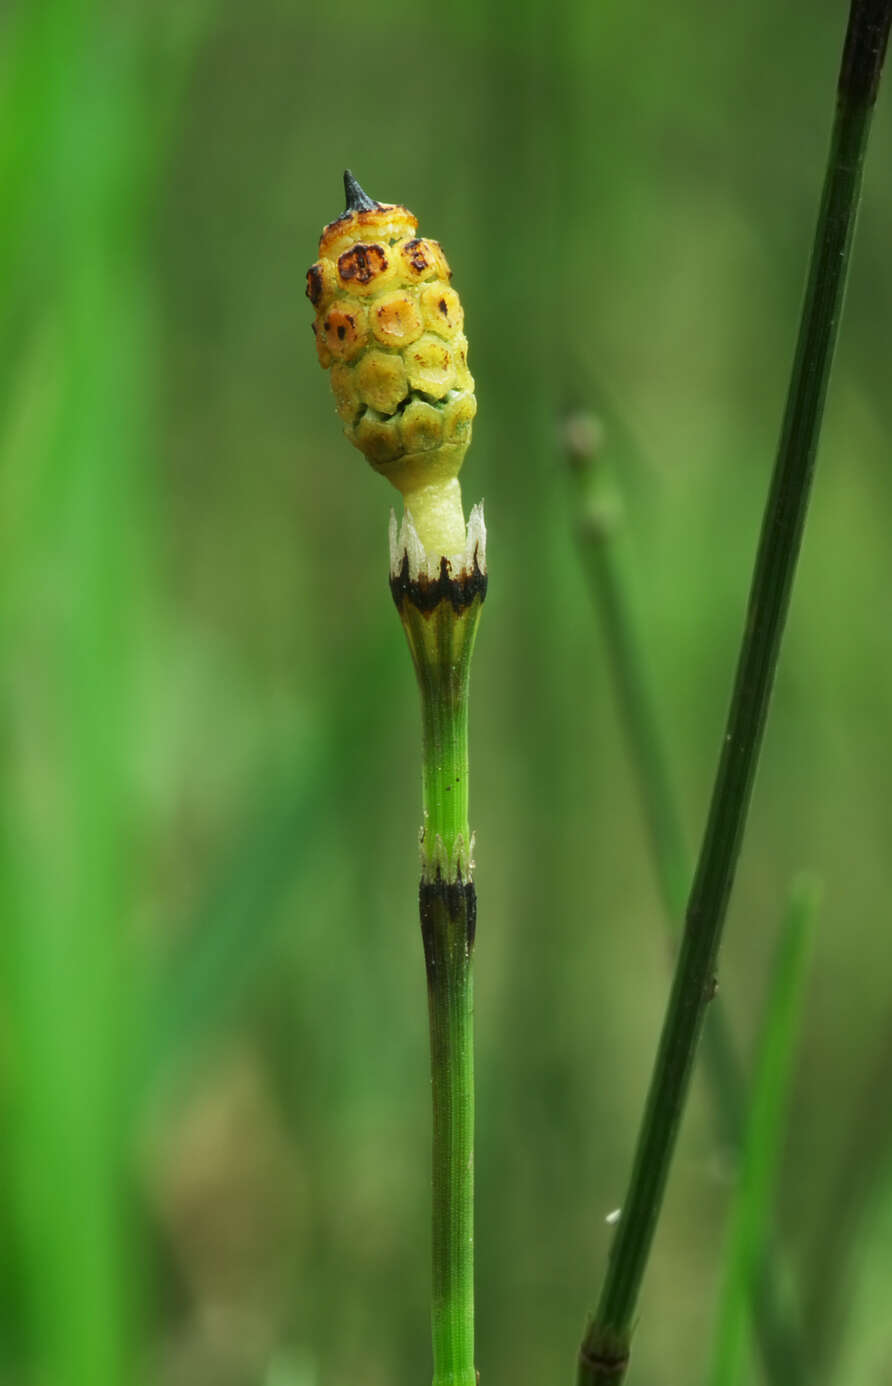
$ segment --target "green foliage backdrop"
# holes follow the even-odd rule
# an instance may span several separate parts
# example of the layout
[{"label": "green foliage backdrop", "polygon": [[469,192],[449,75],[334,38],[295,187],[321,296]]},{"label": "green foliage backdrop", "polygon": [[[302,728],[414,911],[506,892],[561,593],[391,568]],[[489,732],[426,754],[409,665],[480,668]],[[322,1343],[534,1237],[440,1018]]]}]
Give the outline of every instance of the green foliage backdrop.
[{"label": "green foliage backdrop", "polygon": [[[478,1358],[483,1382],[568,1380],[623,1188],[669,979],[665,931],[600,635],[574,547],[556,420],[570,406],[599,412],[624,490],[635,599],[694,850],[705,813],[782,402],[823,165],[845,5],[562,0],[379,6],[26,0],[0,12],[0,678],[3,752],[0,983],[0,1381],[5,1386],[325,1386],[418,1383],[427,1377],[428,1095],[425,996],[415,900],[419,721],[414,683],[386,584],[387,487],[345,443],[312,344],[303,278],[349,163],[374,197],[405,202],[447,250],[464,303],[480,412],[463,478],[466,499],[486,498],[491,576],[472,677],[472,819],[478,831]],[[722,961],[721,988],[744,1054],[751,1056],[790,876],[812,867],[824,882],[775,1213],[821,1381],[892,1381],[888,1302],[892,1153],[889,986],[892,426],[892,103],[882,93],[809,530]],[[659,1386],[700,1379],[707,1366],[733,1168],[715,1140],[699,1085],[686,1124],[644,1297],[634,1380]]]}]

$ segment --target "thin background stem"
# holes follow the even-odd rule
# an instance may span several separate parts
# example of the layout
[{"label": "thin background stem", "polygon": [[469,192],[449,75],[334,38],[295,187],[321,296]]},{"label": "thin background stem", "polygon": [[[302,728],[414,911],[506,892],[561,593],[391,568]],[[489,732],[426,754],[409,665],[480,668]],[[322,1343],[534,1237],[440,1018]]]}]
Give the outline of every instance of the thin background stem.
[{"label": "thin background stem", "polygon": [[[593,598],[601,616],[609,657],[607,663],[613,681],[627,745],[636,773],[666,922],[673,932],[683,924],[690,873],[679,801],[671,771],[669,755],[631,606],[630,580],[619,537],[623,503],[606,457],[597,422],[579,415],[566,423],[565,442],[575,487],[576,525],[582,558]],[[809,1380],[805,1349],[786,1309],[778,1272],[776,1252],[761,1255],[752,1287],[755,1330],[767,1378],[778,1386],[799,1386]],[[745,1075],[723,1003],[718,995],[706,1024],[703,1039],[705,1068],[719,1140],[739,1153],[747,1120]]]},{"label": "thin background stem", "polygon": [[580,1349],[578,1386],[624,1378],[637,1302],[661,1206],[706,1008],[714,989],[714,968],[751,793],[806,514],[822,414],[843,299],[867,140],[892,16],[892,0],[853,0],[840,73],[836,118],[781,438],[763,525],[734,690],[703,843],[688,906],[685,931],[634,1160],[633,1169],[598,1308]]},{"label": "thin background stem", "polygon": [[706,1379],[710,1386],[736,1386],[742,1376],[748,1341],[748,1323],[754,1290],[769,1241],[771,1209],[774,1203],[776,1176],[787,1128],[790,1086],[798,1042],[807,964],[820,891],[815,880],[803,876],[793,883],[778,940],[765,1010],[758,1037],[757,1056],[751,1087],[738,1184],[732,1207],[724,1263],[724,1283],[717,1312],[712,1364]]}]

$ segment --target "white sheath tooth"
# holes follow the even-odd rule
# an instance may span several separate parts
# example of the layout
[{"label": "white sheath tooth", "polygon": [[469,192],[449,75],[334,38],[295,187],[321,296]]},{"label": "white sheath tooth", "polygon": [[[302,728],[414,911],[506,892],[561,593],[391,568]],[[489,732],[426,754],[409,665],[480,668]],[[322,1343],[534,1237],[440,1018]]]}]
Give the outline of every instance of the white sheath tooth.
[{"label": "white sheath tooth", "polygon": [[486,572],[486,531],[483,504],[479,503],[472,508],[466,529],[466,542],[463,550],[449,555],[429,554],[418,535],[410,510],[406,510],[401,521],[397,521],[395,513],[391,511],[389,529],[390,569],[391,577],[398,577],[402,568],[404,559],[408,559],[409,581],[417,581],[420,577],[434,581],[439,577],[443,558],[446,558],[450,576],[459,578],[463,573],[472,574],[476,566],[482,574]]}]

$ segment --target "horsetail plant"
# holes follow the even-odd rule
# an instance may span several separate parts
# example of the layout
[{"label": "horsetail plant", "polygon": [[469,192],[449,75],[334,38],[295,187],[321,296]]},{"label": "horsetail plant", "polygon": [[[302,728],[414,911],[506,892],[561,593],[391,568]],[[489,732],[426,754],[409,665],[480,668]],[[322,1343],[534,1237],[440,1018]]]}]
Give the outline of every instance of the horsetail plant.
[{"label": "horsetail plant", "polygon": [[835,120],[781,435],[756,559],[736,677],[700,854],[687,906],[685,930],[637,1142],[630,1182],[596,1311],[588,1325],[578,1357],[577,1386],[617,1385],[625,1377],[639,1294],[659,1216],[706,1009],[714,993],[717,956],[751,796],[808,505],[825,399],[840,319],[859,199],[863,165],[892,19],[892,0],[852,0],[838,83]]},{"label": "horsetail plant", "polygon": [[322,231],[318,261],[308,271],[307,293],[316,311],[314,330],[321,365],[331,368],[333,392],[348,438],[402,494],[406,511],[400,526],[392,514],[390,529],[390,588],[407,636],[421,694],[423,815],[419,909],[428,985],[433,1108],[432,1303],[433,1386],[475,1386],[473,1227],[473,951],[477,907],[468,812],[468,699],[470,662],[487,583],[483,507],[475,506],[465,527],[458,475],[469,443],[476,409],[460,300],[450,285],[451,272],[438,242],[416,237],[417,220],[405,207],[372,201],[349,172],[344,173],[347,210]]},{"label": "horsetail plant", "polygon": [[[566,420],[562,438],[572,484],[576,537],[592,597],[601,619],[607,655],[607,668],[615,687],[615,698],[637,782],[665,921],[674,937],[684,923],[684,905],[691,874],[684,837],[682,812],[639,632],[633,619],[631,581],[621,544],[624,508],[617,478],[608,458],[604,426],[594,417],[579,412]],[[753,1325],[767,1380],[777,1386],[804,1386],[810,1374],[807,1346],[784,1303],[780,1269],[784,1250],[775,1238],[759,1255],[751,1281]],[[747,1085],[744,1068],[721,996],[717,994],[703,1034],[704,1076],[710,1092],[717,1137],[737,1157],[742,1153],[747,1127]]]}]

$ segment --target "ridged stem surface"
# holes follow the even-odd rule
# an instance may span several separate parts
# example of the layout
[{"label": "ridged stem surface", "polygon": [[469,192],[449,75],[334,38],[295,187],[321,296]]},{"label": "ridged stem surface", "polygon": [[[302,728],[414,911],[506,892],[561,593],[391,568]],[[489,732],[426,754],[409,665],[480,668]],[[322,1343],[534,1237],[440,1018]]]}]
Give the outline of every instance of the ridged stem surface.
[{"label": "ridged stem surface", "polygon": [[[578,447],[571,453],[578,511],[578,537],[589,583],[604,629],[609,671],[614,683],[626,740],[637,777],[665,918],[673,933],[683,922],[690,872],[682,824],[682,814],[671,771],[668,752],[630,604],[629,581],[618,535],[620,500],[607,460]],[[808,1368],[799,1338],[785,1310],[777,1264],[771,1255],[761,1257],[753,1281],[753,1311],[755,1332],[767,1379],[776,1386],[799,1386],[808,1380]],[[722,1143],[739,1153],[746,1124],[746,1079],[720,995],[714,1003],[703,1037],[705,1075],[713,1105],[716,1130]]]},{"label": "ridged stem surface", "polygon": [[837,111],[780,444],[763,524],[734,689],[707,824],[688,907],[684,935],[633,1164],[633,1170],[598,1307],[579,1352],[577,1386],[620,1382],[625,1375],[639,1292],[658,1219],[706,1007],[714,991],[714,969],[751,792],[807,508],[822,413],[842,305],[870,122],[892,15],[892,0],[853,0],[838,89]]},{"label": "ridged stem surface", "polygon": [[419,906],[427,976],[430,1029],[433,1122],[432,1139],[432,1306],[433,1386],[477,1386],[474,1359],[473,1145],[474,1141],[473,952],[477,899],[470,877],[470,834],[468,820],[468,691],[471,654],[486,582],[478,572],[468,583],[452,583],[445,568],[437,584],[394,579],[391,584],[415,664],[421,696],[423,739],[422,779],[424,818]]}]

